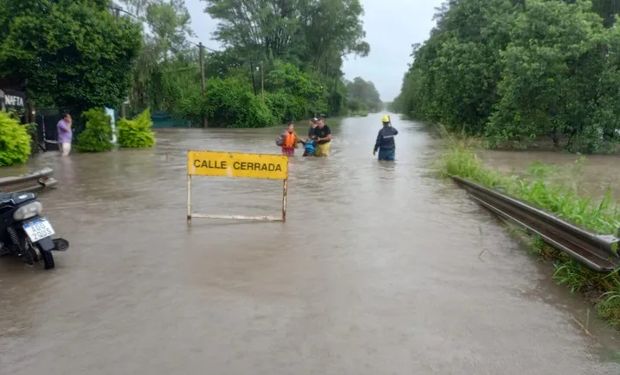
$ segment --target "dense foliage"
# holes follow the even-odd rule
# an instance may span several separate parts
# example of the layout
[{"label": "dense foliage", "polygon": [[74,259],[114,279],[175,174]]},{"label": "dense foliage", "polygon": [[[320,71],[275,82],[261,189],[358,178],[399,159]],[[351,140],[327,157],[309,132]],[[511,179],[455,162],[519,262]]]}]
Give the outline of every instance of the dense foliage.
[{"label": "dense foliage", "polygon": [[0,77],[6,77],[26,84],[29,98],[40,106],[45,105],[68,109],[76,113],[94,106],[117,106],[125,99],[130,84],[131,66],[141,44],[141,30],[138,24],[126,17],[115,17],[109,10],[110,0],[21,0],[0,2]]},{"label": "dense foliage", "polygon": [[448,2],[438,15],[438,24],[427,43],[414,49],[414,61],[404,79],[402,91],[394,104],[395,109],[425,120],[443,124],[450,129],[488,137],[492,146],[509,146],[526,147],[533,141],[546,137],[556,146],[579,152],[596,152],[608,150],[619,141],[617,131],[620,126],[620,29],[607,27],[597,10],[610,25],[615,8],[605,7],[604,1],[591,1],[531,0],[526,2],[509,0],[459,0]]},{"label": "dense foliage", "polygon": [[360,77],[356,77],[353,81],[347,83],[347,107],[351,113],[362,114],[366,114],[369,112],[377,112],[382,109],[383,105],[380,96],[373,83],[369,81],[366,81]]},{"label": "dense foliage", "polygon": [[147,109],[131,120],[124,118],[119,121],[118,126],[118,141],[120,146],[126,148],[148,148],[154,146],[155,142],[155,135],[152,129],[153,121],[152,123],[150,110]]},{"label": "dense foliage", "polygon": [[186,117],[195,123],[216,126],[244,127],[267,126],[323,113],[335,115],[344,113],[353,108],[370,108],[365,99],[350,95],[351,104],[347,105],[347,90],[342,71],[343,57],[349,54],[367,55],[369,50],[361,20],[363,9],[359,0],[253,0],[249,1],[203,0],[206,12],[219,23],[214,36],[225,49],[221,51],[204,50],[205,90],[201,86],[200,49],[190,41],[194,36],[190,26],[191,17],[183,0],[24,0],[0,2],[0,77],[25,85],[29,98],[39,108],[47,106],[69,111],[77,115],[89,108],[111,107],[118,109],[129,98],[129,114],[137,114],[148,108]]},{"label": "dense foliage", "polygon": [[[204,116],[210,126],[245,127],[266,126],[304,118],[321,113],[338,114],[347,112],[347,92],[341,69],[344,55],[351,53],[366,55],[370,49],[365,41],[361,20],[363,10],[358,0],[289,0],[281,1],[255,0],[244,2],[224,0],[205,1],[206,10],[219,24],[214,37],[226,48],[222,51],[205,51],[206,94],[201,94],[201,77],[198,47],[186,41],[191,34],[188,13],[183,0],[166,1],[158,0],[123,0],[124,5],[143,19],[156,32],[145,36],[144,47],[136,65],[130,99],[133,111],[139,111],[147,107],[168,112],[191,119],[193,123],[200,124]],[[238,98],[240,103],[232,103]]]},{"label": "dense foliage", "polygon": [[328,92],[321,82],[319,77],[315,74],[302,71],[293,64],[276,61],[272,69],[265,78],[265,89],[269,92],[268,99],[268,105],[274,114],[278,115],[278,120],[282,123],[291,120],[300,119],[309,116],[313,114],[324,113],[328,111],[328,105],[327,100]]},{"label": "dense foliage", "polygon": [[257,66],[260,61],[269,61],[275,59],[281,59],[297,63],[301,66],[308,66],[329,77],[337,77],[341,75],[342,56],[349,53],[368,55],[369,45],[362,40],[365,35],[360,18],[363,10],[359,0],[285,0],[281,1],[263,0],[238,1],[234,0],[203,0],[207,6],[207,12],[219,22],[215,37],[230,47],[235,48],[242,60]]},{"label": "dense foliage", "polygon": [[29,158],[31,150],[31,138],[26,127],[27,126],[20,125],[18,121],[10,116],[8,113],[0,111],[0,166],[7,166],[25,163]]},{"label": "dense foliage", "polygon": [[[334,114],[346,112],[346,88],[342,79],[342,57],[348,54],[368,55],[369,45],[363,40],[365,33],[362,26],[361,17],[363,10],[359,0],[287,0],[274,2],[270,0],[255,0],[242,2],[231,0],[203,0],[207,5],[207,12],[219,22],[215,37],[236,54],[242,66],[251,72],[252,81],[256,82],[254,72],[257,67],[265,70],[265,76],[269,75],[272,69],[277,70],[280,66],[274,62],[280,60],[294,65],[311,77],[316,86],[321,86],[322,95],[321,99],[326,105],[327,112]],[[299,95],[290,93],[299,101],[309,101],[309,111],[323,110],[315,95]],[[276,92],[290,89],[285,86],[275,87],[271,86],[271,91]],[[277,117],[283,118],[288,116],[276,113]]]},{"label": "dense foliage", "polygon": [[101,152],[110,150],[114,147],[111,142],[112,132],[110,121],[111,121],[110,117],[100,108],[93,108],[83,113],[83,115],[85,122],[85,128],[77,137],[76,149],[81,152]]},{"label": "dense foliage", "polygon": [[198,92],[187,98],[179,105],[184,117],[194,120],[198,124],[200,119],[203,115],[207,118],[210,126],[221,127],[264,127],[272,125],[276,122],[270,110],[260,97],[253,94],[248,83],[233,77],[224,79],[216,78],[209,80],[209,95],[204,97]]}]

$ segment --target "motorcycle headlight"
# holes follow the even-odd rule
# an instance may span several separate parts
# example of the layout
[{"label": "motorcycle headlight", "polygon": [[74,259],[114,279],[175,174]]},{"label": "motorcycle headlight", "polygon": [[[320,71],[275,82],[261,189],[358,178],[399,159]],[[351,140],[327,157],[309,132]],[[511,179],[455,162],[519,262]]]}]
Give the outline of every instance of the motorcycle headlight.
[{"label": "motorcycle headlight", "polygon": [[39,201],[35,201],[27,204],[18,208],[14,213],[13,217],[15,221],[22,221],[33,217],[39,215],[42,211],[42,205]]}]

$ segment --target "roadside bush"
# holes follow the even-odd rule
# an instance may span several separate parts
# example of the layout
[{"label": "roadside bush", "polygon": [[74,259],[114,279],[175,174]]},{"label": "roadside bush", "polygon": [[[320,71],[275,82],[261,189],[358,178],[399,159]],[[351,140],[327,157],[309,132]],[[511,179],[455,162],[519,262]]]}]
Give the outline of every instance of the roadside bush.
[{"label": "roadside bush", "polygon": [[209,123],[216,126],[224,127],[243,128],[241,127],[254,128],[271,126],[276,122],[270,110],[260,98],[253,94],[249,86],[240,80],[234,79],[215,79],[210,83],[209,94],[207,100],[207,110]]},{"label": "roadside bush", "polygon": [[151,110],[147,109],[132,120],[129,120],[124,118],[120,120],[118,129],[119,135],[119,145],[124,148],[151,148],[155,143],[155,135],[152,129],[152,123],[150,111]]},{"label": "roadside bush", "polygon": [[208,81],[208,95],[204,98],[199,95],[191,96],[184,99],[181,106],[182,115],[198,123],[202,115],[206,116],[209,122],[209,126],[215,127],[238,128],[256,128],[272,126],[277,122],[267,105],[253,93],[251,87],[245,82],[237,78],[230,78],[222,79],[216,78]]},{"label": "roadside bush", "polygon": [[10,117],[8,113],[0,112],[0,166],[7,166],[25,163],[28,159],[31,152],[31,139],[25,126],[20,125],[18,121]]},{"label": "roadside bush", "polygon": [[266,104],[277,121],[281,123],[285,123],[288,121],[300,120],[307,116],[306,102],[303,99],[286,93],[279,90],[278,92],[266,94]]},{"label": "roadside bush", "polygon": [[101,152],[111,150],[113,146],[111,142],[112,132],[109,116],[100,108],[93,108],[83,113],[83,116],[86,122],[84,131],[81,132],[77,138],[76,148],[81,152]]}]

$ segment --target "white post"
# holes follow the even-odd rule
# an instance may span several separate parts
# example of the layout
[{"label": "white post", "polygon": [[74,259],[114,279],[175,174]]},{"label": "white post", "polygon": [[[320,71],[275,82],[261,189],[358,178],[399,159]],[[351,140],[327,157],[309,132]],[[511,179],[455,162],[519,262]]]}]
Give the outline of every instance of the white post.
[{"label": "white post", "polygon": [[116,125],[115,122],[115,113],[114,109],[109,108],[105,107],[105,113],[110,117],[110,121],[112,133],[112,137],[111,142],[114,145],[118,144],[117,143]]}]

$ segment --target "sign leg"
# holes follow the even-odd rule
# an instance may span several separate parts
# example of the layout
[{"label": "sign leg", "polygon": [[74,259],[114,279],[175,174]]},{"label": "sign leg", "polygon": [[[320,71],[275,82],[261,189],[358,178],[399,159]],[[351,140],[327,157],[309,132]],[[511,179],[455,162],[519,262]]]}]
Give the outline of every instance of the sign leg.
[{"label": "sign leg", "polygon": [[191,203],[191,184],[192,176],[188,173],[187,180],[187,223],[191,223],[192,216]]},{"label": "sign leg", "polygon": [[287,203],[288,185],[288,181],[286,178],[283,183],[283,192],[282,211],[282,221],[286,223]]}]

